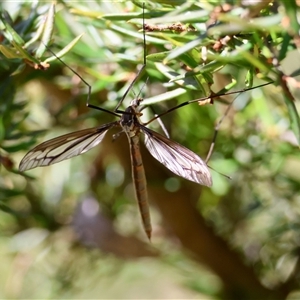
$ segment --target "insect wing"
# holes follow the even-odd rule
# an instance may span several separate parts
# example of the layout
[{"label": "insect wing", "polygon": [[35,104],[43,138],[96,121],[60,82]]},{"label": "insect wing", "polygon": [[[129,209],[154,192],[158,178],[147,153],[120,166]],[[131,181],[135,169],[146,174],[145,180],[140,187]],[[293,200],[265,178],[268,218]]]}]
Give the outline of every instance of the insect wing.
[{"label": "insect wing", "polygon": [[118,122],[112,122],[99,127],[92,128],[79,131],[63,135],[50,140],[43,143],[37,146],[28,152],[25,156],[20,163],[19,168],[20,171],[23,171],[31,169],[42,166],[48,166],[81,154],[86,152],[100,143],[103,139],[107,131],[112,127],[118,124]]},{"label": "insect wing", "polygon": [[141,128],[145,135],[145,144],[147,148],[153,157],[163,164],[170,170],[174,173],[184,178],[197,183],[207,186],[212,186],[212,180],[211,175],[205,162],[198,156],[190,150],[179,144],[153,131],[146,127],[141,125]]}]

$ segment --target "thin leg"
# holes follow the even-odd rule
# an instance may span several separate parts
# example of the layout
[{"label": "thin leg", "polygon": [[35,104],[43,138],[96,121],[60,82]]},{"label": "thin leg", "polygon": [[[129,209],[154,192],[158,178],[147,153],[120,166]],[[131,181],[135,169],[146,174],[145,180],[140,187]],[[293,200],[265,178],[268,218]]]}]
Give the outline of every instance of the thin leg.
[{"label": "thin leg", "polygon": [[143,64],[141,68],[138,72],[136,76],[131,83],[127,89],[119,102],[114,110],[114,112],[118,112],[118,109],[121,105],[128,93],[131,89],[132,87],[138,79],[145,68],[146,66],[146,44],[144,20],[145,19],[144,8],[145,4],[143,3],[143,40]]},{"label": "thin leg", "polygon": [[216,140],[219,129],[221,124],[225,118],[228,114],[234,102],[237,98],[239,96],[236,96],[233,101],[229,104],[225,112],[222,117],[218,122],[215,127],[213,139],[207,156],[205,162],[207,163],[212,155]]},{"label": "thin leg", "polygon": [[155,120],[181,107],[183,107],[192,103],[199,102],[206,100],[212,98],[210,99],[216,98],[222,96],[245,92],[251,90],[268,85],[274,82],[269,82],[253,87],[249,88],[231,92],[218,94],[218,93],[213,95],[197,99],[187,101],[180,104],[154,117],[144,124],[145,126],[149,124]]},{"label": "thin leg", "polygon": [[115,112],[99,107],[89,103],[91,94],[92,87],[91,86],[79,73],[74,70],[69,66],[60,58],[49,48],[47,46],[48,51],[54,56],[65,66],[74,74],[79,77],[82,82],[88,87],[88,92],[86,101],[86,105],[87,107],[95,109],[106,112],[115,116],[116,116],[120,117],[120,115]]},{"label": "thin leg", "polygon": [[[149,106],[153,113],[156,118],[156,119],[161,127],[166,137],[170,139],[170,136],[167,130],[167,129],[164,124],[160,117],[158,117],[157,118],[158,114],[156,114],[154,109],[151,105]],[[144,108],[146,108],[145,106]]]},{"label": "thin leg", "polygon": [[215,127],[213,139],[211,144],[210,147],[208,154],[205,160],[205,161],[207,164],[211,156],[212,155],[216,140],[219,129],[221,124],[227,115],[228,115],[229,111],[237,97],[228,105],[228,106],[225,112],[222,117],[218,122]]}]

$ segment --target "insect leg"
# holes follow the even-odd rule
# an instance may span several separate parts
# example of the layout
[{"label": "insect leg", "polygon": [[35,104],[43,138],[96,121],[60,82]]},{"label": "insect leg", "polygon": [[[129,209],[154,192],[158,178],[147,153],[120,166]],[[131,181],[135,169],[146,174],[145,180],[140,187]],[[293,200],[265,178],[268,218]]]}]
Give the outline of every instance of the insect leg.
[{"label": "insect leg", "polygon": [[230,95],[245,92],[251,90],[268,85],[274,82],[268,82],[263,84],[249,88],[239,90],[226,93],[218,93],[205,97],[197,99],[191,100],[181,103],[170,109],[154,117],[144,124],[145,126],[149,124],[155,120],[181,107],[183,107],[192,103],[204,101],[211,98],[212,99],[222,96]]},{"label": "insect leg", "polygon": [[121,99],[114,110],[115,114],[117,112],[119,112],[118,109],[124,100],[128,93],[139,78],[146,66],[146,42],[144,25],[144,21],[145,17],[144,10],[145,4],[143,3],[143,41],[143,64],[142,66],[129,86],[123,95]]},{"label": "insect leg", "polygon": [[212,155],[216,140],[219,129],[221,124],[227,115],[228,115],[229,111],[237,97],[235,97],[235,98],[228,106],[225,112],[222,117],[217,123],[214,129],[214,134],[212,142],[210,146],[210,147],[209,151],[205,160],[206,164],[208,162],[211,156]]}]

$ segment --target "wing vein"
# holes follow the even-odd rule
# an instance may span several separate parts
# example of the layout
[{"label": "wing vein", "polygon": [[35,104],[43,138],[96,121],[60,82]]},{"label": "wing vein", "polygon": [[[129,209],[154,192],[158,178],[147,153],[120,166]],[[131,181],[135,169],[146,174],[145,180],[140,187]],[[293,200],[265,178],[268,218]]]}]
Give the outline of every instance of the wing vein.
[{"label": "wing vein", "polygon": [[153,157],[166,166],[169,170],[178,175],[191,181],[207,186],[212,186],[212,180],[211,175],[208,168],[206,164],[200,157],[190,150],[183,146],[142,125],[139,126],[145,135],[145,144],[147,148]]},{"label": "wing vein", "polygon": [[25,171],[36,167],[43,166],[47,166],[70,158],[79,155],[88,151],[100,143],[103,139],[107,131],[114,126],[120,125],[118,121],[116,121],[103,125],[103,126],[86,129],[74,132],[60,136],[45,142],[37,146],[28,152],[24,157],[20,163],[19,168],[20,171]]}]

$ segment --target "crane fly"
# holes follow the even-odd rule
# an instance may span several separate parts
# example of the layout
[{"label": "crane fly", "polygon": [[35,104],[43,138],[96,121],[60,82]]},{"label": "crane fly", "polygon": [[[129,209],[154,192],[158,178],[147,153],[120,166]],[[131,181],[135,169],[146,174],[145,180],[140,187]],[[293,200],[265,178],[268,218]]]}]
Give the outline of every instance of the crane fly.
[{"label": "crane fly", "polygon": [[200,157],[190,150],[179,144],[148,128],[141,123],[139,119],[141,115],[139,108],[143,98],[138,98],[133,100],[122,115],[118,115],[121,119],[101,126],[74,132],[54,138],[37,146],[27,153],[20,163],[19,170],[23,171],[43,166],[48,166],[84,153],[88,151],[100,143],[103,139],[108,130],[114,127],[121,127],[122,131],[126,134],[129,143],[132,169],[132,176],[135,190],[135,194],[139,207],[145,232],[150,240],[151,234],[151,225],[146,184],[146,178],[141,156],[139,138],[140,134],[143,133],[145,137],[145,144],[151,155],[164,165],[175,174],[194,182],[207,186],[212,186],[212,179],[206,163]]},{"label": "crane fly", "polygon": [[[121,132],[125,133],[128,139],[130,151],[132,170],[132,175],[136,199],[138,203],[144,229],[149,239],[151,238],[151,225],[146,184],[146,178],[140,150],[140,138],[141,132],[144,136],[144,142],[146,147],[152,156],[175,174],[193,182],[206,186],[212,186],[212,180],[210,172],[206,163],[195,153],[165,136],[162,135],[146,127],[149,123],[178,108],[194,102],[204,101],[203,100],[220,96],[217,94],[211,96],[182,103],[153,118],[144,124],[140,120],[142,98],[136,97],[124,111],[118,110],[129,91],[137,80],[146,66],[146,57],[145,30],[143,30],[144,46],[144,63],[133,80],[117,105],[114,111],[107,110],[89,103],[91,91],[91,86],[77,73],[62,61],[58,58],[62,63],[70,69],[88,86],[89,92],[87,98],[87,106],[93,108],[100,110],[113,115],[119,117],[119,120],[96,127],[82,130],[63,135],[47,141],[37,146],[28,152],[21,161],[19,167],[19,171],[24,171],[38,167],[48,166],[87,152],[96,146],[101,143],[108,130],[114,127],[121,127]],[[143,11],[143,29],[144,27],[144,9]],[[228,94],[238,93],[239,91],[227,93]]]},{"label": "crane fly", "polygon": [[[194,182],[208,186],[212,186],[212,179],[206,163],[197,155],[190,150],[162,135],[146,127],[139,119],[142,114],[140,105],[143,99],[138,97],[132,101],[125,111],[118,110],[124,99],[146,66],[146,49],[144,25],[144,8],[143,11],[143,28],[144,50],[144,63],[131,83],[113,112],[90,104],[89,101],[91,87],[80,75],[76,73],[88,87],[89,91],[87,101],[87,106],[93,108],[106,112],[119,117],[118,121],[113,122],[97,127],[78,131],[63,135],[47,141],[37,146],[28,152],[21,161],[19,167],[19,171],[24,171],[38,167],[48,166],[84,153],[101,143],[108,130],[114,127],[119,127],[126,135],[128,139],[130,151],[132,170],[132,176],[134,185],[135,195],[138,203],[144,229],[149,239],[151,238],[151,225],[146,184],[146,178],[141,155],[139,138],[142,132],[145,136],[144,140],[146,147],[154,158],[155,158],[175,174]],[[63,64],[69,67],[62,61]]]}]

